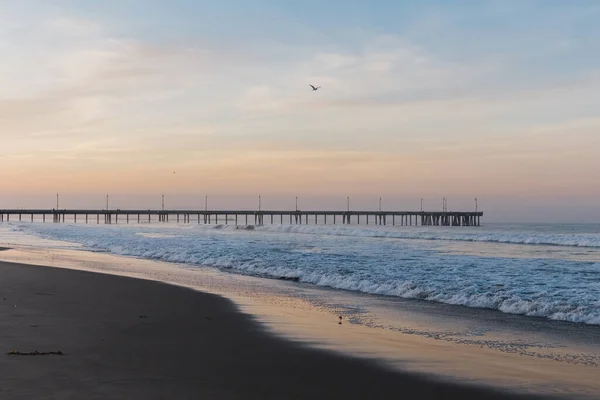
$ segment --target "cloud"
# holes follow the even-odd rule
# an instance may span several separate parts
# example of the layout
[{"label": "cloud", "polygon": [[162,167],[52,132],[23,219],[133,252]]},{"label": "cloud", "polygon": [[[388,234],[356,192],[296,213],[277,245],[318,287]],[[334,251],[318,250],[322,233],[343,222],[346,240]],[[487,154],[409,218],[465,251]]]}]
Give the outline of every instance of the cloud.
[{"label": "cloud", "polygon": [[102,26],[97,22],[87,18],[64,15],[60,15],[56,17],[45,21],[45,27],[49,30],[62,35],[82,37],[83,36],[98,36],[102,31]]},{"label": "cloud", "polygon": [[[569,188],[572,193],[586,196],[598,192],[588,186],[598,172],[597,106],[600,92],[599,73],[590,68],[576,73],[544,77],[531,70],[528,77],[511,56],[482,54],[467,60],[445,55],[399,34],[376,34],[361,29],[362,38],[351,46],[257,41],[251,43],[241,38],[224,47],[223,41],[197,35],[178,38],[177,42],[151,37],[119,35],[96,20],[58,12],[14,43],[0,42],[0,53],[8,62],[0,66],[3,89],[0,99],[0,132],[4,154],[0,162],[4,180],[13,188],[38,184],[48,191],[56,182],[38,183],[31,176],[50,176],[91,190],[95,184],[152,191],[158,181],[147,176],[177,172],[177,177],[164,175],[173,189],[186,190],[192,181],[224,191],[233,187],[249,193],[262,187],[283,192],[303,190],[315,193],[396,192],[418,195],[442,191],[446,194],[476,193],[480,195],[511,194],[538,196]],[[453,23],[452,16],[431,16],[430,29],[445,29]],[[307,84],[323,85],[321,90],[313,93]],[[26,65],[12,61],[25,54]]]}]

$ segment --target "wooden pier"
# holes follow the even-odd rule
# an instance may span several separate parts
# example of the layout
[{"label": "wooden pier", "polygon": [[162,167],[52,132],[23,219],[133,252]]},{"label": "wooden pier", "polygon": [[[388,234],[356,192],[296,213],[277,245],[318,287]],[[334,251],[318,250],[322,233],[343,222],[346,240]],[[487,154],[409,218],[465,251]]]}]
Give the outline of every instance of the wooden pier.
[{"label": "wooden pier", "polygon": [[480,222],[483,212],[433,211],[275,211],[263,210],[259,211],[237,210],[164,210],[160,209],[134,210],[54,209],[0,209],[0,222],[17,221],[66,223],[65,222],[107,224],[127,223],[150,223],[154,222],[165,223],[169,222],[186,223],[235,225],[296,224],[363,224],[411,226],[480,226]]}]

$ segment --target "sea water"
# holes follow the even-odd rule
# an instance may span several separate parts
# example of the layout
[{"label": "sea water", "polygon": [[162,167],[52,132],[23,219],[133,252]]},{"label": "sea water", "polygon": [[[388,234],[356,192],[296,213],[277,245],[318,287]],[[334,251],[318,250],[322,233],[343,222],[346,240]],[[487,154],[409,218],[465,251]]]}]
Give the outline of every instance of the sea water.
[{"label": "sea water", "polygon": [[272,279],[284,279],[348,291],[436,302],[468,307],[493,309],[501,312],[588,324],[600,325],[600,224],[487,225],[480,227],[412,227],[360,225],[280,225],[248,226],[188,224],[128,224],[108,225],[20,223],[11,222],[0,225],[0,244],[34,244],[57,248],[66,247],[108,252],[119,255],[186,264],[196,268],[217,268],[223,271]]}]

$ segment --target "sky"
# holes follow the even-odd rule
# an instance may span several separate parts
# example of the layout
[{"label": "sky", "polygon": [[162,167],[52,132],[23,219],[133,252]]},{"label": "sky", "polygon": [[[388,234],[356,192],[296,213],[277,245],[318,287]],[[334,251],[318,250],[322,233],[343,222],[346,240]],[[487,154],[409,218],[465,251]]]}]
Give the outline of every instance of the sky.
[{"label": "sky", "polygon": [[[206,195],[212,208],[256,209],[260,194],[263,209],[292,209],[297,195],[301,209],[344,209],[349,195],[352,209],[377,210],[380,196],[385,210],[419,210],[422,197],[426,209],[440,210],[445,196],[450,210],[474,210],[476,197],[487,221],[600,222],[600,23],[600,3],[595,0],[394,1],[188,0],[66,0],[60,1],[0,0],[0,208],[55,207],[58,192],[61,207],[103,207],[108,192],[111,208],[158,208],[164,192],[166,208],[203,208]],[[308,85],[322,85],[316,93]]]}]

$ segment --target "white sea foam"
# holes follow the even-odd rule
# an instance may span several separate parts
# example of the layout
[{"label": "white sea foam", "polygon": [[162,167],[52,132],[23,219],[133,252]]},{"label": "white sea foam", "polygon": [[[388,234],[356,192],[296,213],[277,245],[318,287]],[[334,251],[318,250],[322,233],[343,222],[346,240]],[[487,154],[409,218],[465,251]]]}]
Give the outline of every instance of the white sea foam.
[{"label": "white sea foam", "polygon": [[446,303],[471,307],[496,309],[502,312],[591,324],[600,324],[600,263],[555,259],[495,257],[493,253],[480,256],[446,253],[428,244],[433,240],[471,241],[475,247],[479,242],[551,244],[557,246],[598,247],[599,239],[597,233],[529,232],[525,229],[471,230],[456,228],[445,229],[338,226],[266,226],[250,229],[246,227],[190,225],[181,226],[165,225],[95,226],[51,224],[12,224],[11,229],[38,235],[43,238],[78,243],[89,249],[107,251],[116,254],[200,266],[210,266],[237,273],[276,278],[287,278],[316,285],[361,292]]},{"label": "white sea foam", "polygon": [[445,229],[424,227],[406,227],[402,228],[379,226],[372,228],[363,226],[341,225],[336,226],[302,225],[267,225],[258,227],[261,231],[279,233],[293,233],[364,237],[433,240],[443,240],[477,242],[505,243],[531,245],[546,245],[600,248],[600,234],[552,233],[511,232],[493,231],[470,227],[454,227]]}]

